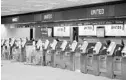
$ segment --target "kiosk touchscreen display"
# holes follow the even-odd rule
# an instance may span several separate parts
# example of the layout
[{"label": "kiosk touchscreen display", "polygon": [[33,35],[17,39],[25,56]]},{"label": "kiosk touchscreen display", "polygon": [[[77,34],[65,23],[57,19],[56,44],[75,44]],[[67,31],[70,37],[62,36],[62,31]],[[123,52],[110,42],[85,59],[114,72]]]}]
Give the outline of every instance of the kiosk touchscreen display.
[{"label": "kiosk touchscreen display", "polygon": [[93,54],[98,54],[102,46],[102,43],[101,42],[97,42],[93,50],[96,52]]},{"label": "kiosk touchscreen display", "polygon": [[55,39],[52,44],[52,48],[54,51],[57,44],[57,41]]},{"label": "kiosk touchscreen display", "polygon": [[15,40],[13,38],[10,44],[11,44],[11,47],[13,45]]},{"label": "kiosk touchscreen display", "polygon": [[25,38],[22,42],[22,47],[24,47],[26,42]]},{"label": "kiosk touchscreen display", "polygon": [[116,47],[116,43],[115,42],[111,42],[111,43],[108,49],[107,48],[107,52],[109,52],[108,56],[109,55],[113,55],[114,51]]},{"label": "kiosk touchscreen display", "polygon": [[49,44],[49,40],[46,40],[44,45],[44,49],[48,49],[47,48]]},{"label": "kiosk touchscreen display", "polygon": [[19,39],[17,42],[17,45],[20,49],[21,47],[21,41]]},{"label": "kiosk touchscreen display", "polygon": [[86,53],[87,45],[88,47],[88,42],[86,41],[84,41],[80,49],[81,49],[83,53]]},{"label": "kiosk touchscreen display", "polygon": [[64,40],[60,48],[63,50],[61,51],[64,51],[67,45],[67,41],[65,40]]},{"label": "kiosk touchscreen display", "polygon": [[73,52],[74,50],[75,52],[76,45],[77,47],[77,42],[75,41],[74,40],[71,46]]},{"label": "kiosk touchscreen display", "polygon": [[5,40],[2,40],[1,43],[1,45],[3,45]]}]

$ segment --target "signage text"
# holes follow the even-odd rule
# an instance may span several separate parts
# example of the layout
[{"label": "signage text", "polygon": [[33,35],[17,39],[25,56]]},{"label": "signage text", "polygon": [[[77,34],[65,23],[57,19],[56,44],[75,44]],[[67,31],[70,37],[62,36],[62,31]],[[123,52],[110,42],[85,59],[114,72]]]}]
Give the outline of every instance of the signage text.
[{"label": "signage text", "polygon": [[52,14],[46,14],[45,16],[44,14],[44,19],[52,19]]},{"label": "signage text", "polygon": [[94,9],[96,10],[91,10],[91,15],[103,15],[104,13],[104,9]]}]

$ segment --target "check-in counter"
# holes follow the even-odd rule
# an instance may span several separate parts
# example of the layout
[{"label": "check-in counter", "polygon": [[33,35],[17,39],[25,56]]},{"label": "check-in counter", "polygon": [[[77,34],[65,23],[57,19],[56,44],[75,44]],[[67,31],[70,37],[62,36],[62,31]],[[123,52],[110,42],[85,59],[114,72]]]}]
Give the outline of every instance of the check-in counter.
[{"label": "check-in counter", "polygon": [[75,70],[74,67],[74,58],[75,50],[77,46],[77,42],[75,41],[71,42],[73,43],[70,42],[69,41],[65,52],[63,58],[65,65],[65,67],[66,69],[74,71]]},{"label": "check-in counter", "polygon": [[122,56],[122,77],[121,78],[122,80],[126,80],[126,43],[125,45],[122,51],[121,50]]},{"label": "check-in counter", "polygon": [[58,42],[54,39],[52,43],[49,45],[49,49],[47,50],[46,57],[46,65],[54,67],[54,54],[56,51],[56,46]]}]

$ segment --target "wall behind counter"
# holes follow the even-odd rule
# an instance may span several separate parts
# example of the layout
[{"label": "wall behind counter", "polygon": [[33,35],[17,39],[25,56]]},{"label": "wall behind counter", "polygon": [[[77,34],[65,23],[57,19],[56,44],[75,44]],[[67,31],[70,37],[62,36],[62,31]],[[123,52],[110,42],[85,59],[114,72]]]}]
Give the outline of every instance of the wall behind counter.
[{"label": "wall behind counter", "polygon": [[30,38],[30,28],[12,28],[15,26],[11,26],[3,25],[2,23],[1,28],[1,38],[9,38],[13,37],[18,38],[26,38],[26,37]]}]

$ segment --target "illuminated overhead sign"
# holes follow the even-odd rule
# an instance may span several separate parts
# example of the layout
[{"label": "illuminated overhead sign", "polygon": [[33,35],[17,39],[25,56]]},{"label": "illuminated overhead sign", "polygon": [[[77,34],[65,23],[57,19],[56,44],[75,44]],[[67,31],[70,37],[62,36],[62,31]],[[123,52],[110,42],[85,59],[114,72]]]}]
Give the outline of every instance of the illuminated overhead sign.
[{"label": "illuminated overhead sign", "polygon": [[96,36],[96,27],[95,27],[92,25],[86,25],[82,26],[79,26],[79,35],[82,36]]},{"label": "illuminated overhead sign", "polygon": [[44,20],[51,19],[52,19],[52,14],[48,14],[44,15]]},{"label": "illuminated overhead sign", "polygon": [[64,26],[66,27],[54,27],[54,36],[65,37],[70,36],[70,27],[68,27]]},{"label": "illuminated overhead sign", "polygon": [[100,15],[104,14],[104,9],[94,9],[96,10],[91,10],[91,15]]},{"label": "illuminated overhead sign", "polygon": [[122,24],[112,24],[110,25],[105,25],[105,30],[106,28],[105,32],[106,30],[106,36],[126,36],[126,29],[124,25]]},{"label": "illuminated overhead sign", "polygon": [[18,22],[19,18],[17,17],[13,18],[12,17],[12,22]]}]

